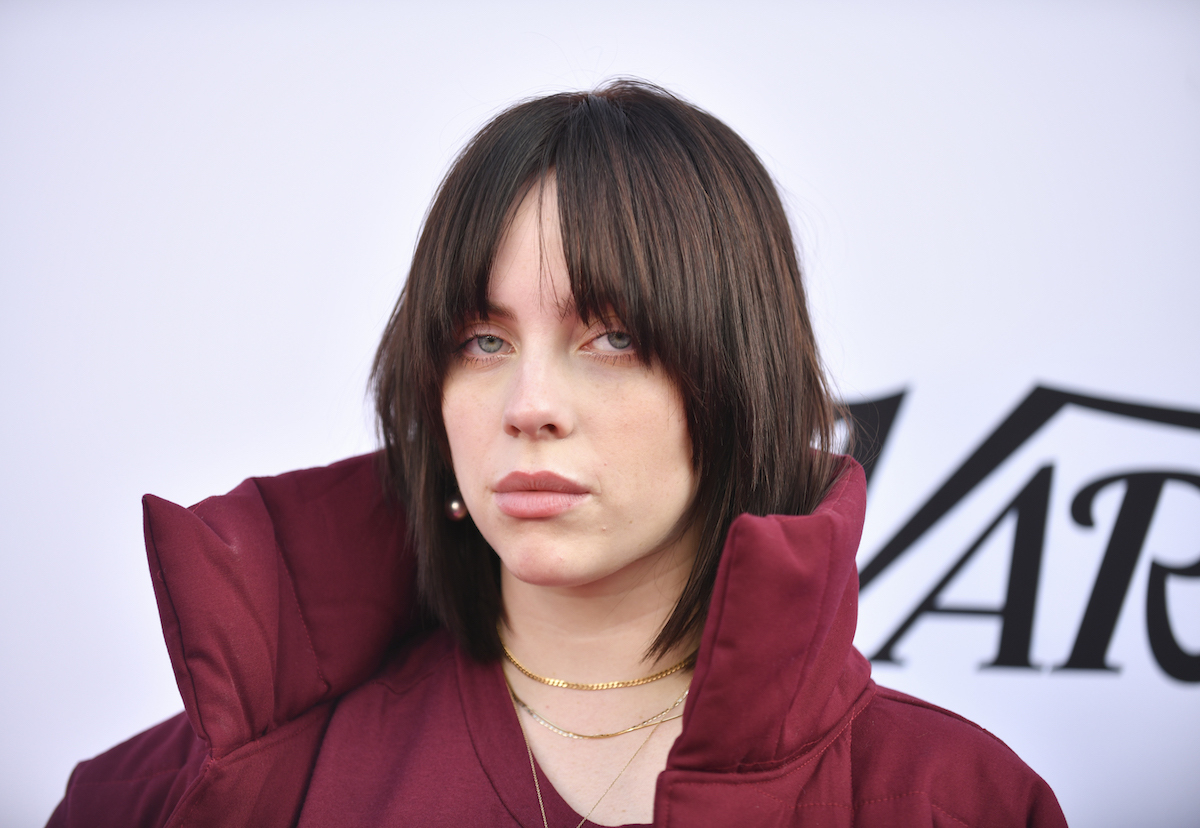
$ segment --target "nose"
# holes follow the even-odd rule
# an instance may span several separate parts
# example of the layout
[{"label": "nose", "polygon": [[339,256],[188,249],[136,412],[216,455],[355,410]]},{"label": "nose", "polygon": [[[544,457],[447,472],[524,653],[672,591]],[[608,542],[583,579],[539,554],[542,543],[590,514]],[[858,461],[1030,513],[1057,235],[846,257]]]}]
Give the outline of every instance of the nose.
[{"label": "nose", "polygon": [[561,438],[568,436],[575,427],[574,413],[570,400],[569,385],[564,371],[551,356],[521,356],[511,379],[503,415],[504,432],[513,437],[526,437],[536,439]]}]

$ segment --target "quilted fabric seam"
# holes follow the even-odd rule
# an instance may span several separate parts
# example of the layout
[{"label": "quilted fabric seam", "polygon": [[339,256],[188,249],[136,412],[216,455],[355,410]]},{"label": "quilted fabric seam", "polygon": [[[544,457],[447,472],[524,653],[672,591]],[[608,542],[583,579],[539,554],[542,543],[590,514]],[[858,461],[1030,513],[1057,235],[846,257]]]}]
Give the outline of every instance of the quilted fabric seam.
[{"label": "quilted fabric seam", "polygon": [[[269,739],[265,737],[247,743],[239,748],[235,752],[254,746],[253,750],[247,750],[239,755],[227,754],[220,760],[222,769],[236,765],[244,759],[254,756],[275,745],[284,745],[327,720],[317,716],[310,722],[292,732],[285,737],[266,745],[262,744]],[[195,794],[192,800],[183,806],[183,810],[178,812],[178,823],[174,813],[166,826],[176,825],[180,828],[187,828],[191,815],[187,812],[196,806]],[[217,761],[209,758],[202,769],[201,774],[193,785],[192,791],[198,790],[201,781],[211,768],[216,765]]]},{"label": "quilted fabric seam", "polygon": [[150,537],[150,544],[153,548],[155,560],[155,573],[162,584],[164,593],[169,604],[174,621],[173,625],[178,632],[180,647],[180,660],[191,688],[191,695],[196,707],[195,712],[196,718],[204,735],[201,737],[211,751],[212,741],[207,732],[207,727],[204,721],[194,676],[188,662],[187,653],[189,649],[186,643],[183,628],[168,581],[163,568],[162,559],[155,536],[153,521],[147,519],[146,524]]},{"label": "quilted fabric seam", "polygon": [[931,807],[939,811],[948,817],[966,828],[969,828],[968,823],[948,811],[937,804],[931,797],[930,800]]},{"label": "quilted fabric seam", "polygon": [[778,778],[784,778],[796,772],[822,757],[828,751],[830,747],[840,739],[842,734],[849,728],[853,722],[866,706],[866,705],[854,714],[832,738],[830,738],[826,745],[813,755],[781,774]]},{"label": "quilted fabric seam", "polygon": [[935,802],[929,791],[917,790],[885,797],[862,800],[854,804],[855,811],[866,805],[884,802],[888,802],[912,796],[922,796],[928,799],[931,808],[935,809],[966,828],[970,828],[969,824],[961,818],[942,807]]},{"label": "quilted fabric seam", "polygon": [[[320,726],[325,722],[327,717],[314,716],[312,721],[270,744],[263,744],[269,741],[270,735],[277,733],[279,729],[274,730],[267,736],[250,741],[218,760],[222,767],[232,766],[245,759],[256,755],[277,745],[286,744],[311,729]],[[310,712],[319,709],[315,707],[310,709]],[[234,757],[234,753],[240,754]]]},{"label": "quilted fabric seam", "polygon": [[332,685],[324,674],[319,657],[316,652],[302,604],[296,591],[295,578],[293,573],[284,554],[282,545],[274,531],[275,521],[267,504],[267,500],[256,477],[254,483],[264,508],[271,520],[276,554],[287,575],[289,590],[296,604],[297,612],[306,640],[309,650],[313,657],[318,676],[324,685],[326,694],[332,689]]},{"label": "quilted fabric seam", "polygon": [[[832,574],[834,559],[834,555],[827,555],[826,560],[826,568],[823,579],[824,588],[821,598],[820,605],[824,607],[828,592],[831,588]],[[798,696],[799,687],[811,666],[811,661],[817,657],[808,650],[809,656],[796,679],[796,687],[792,697]],[[828,525],[824,525],[825,536],[822,548],[832,548],[833,538],[834,533]],[[785,739],[784,729],[785,725],[781,722],[780,729],[776,742],[777,746],[783,743]],[[805,749],[819,740],[814,740],[803,745],[792,754],[794,756],[802,754]],[[782,763],[788,762],[785,757]],[[829,742],[835,741],[837,737]]]},{"label": "quilted fabric seam", "polygon": [[[735,773],[757,772],[785,766],[792,762],[806,751],[813,745],[821,743],[822,739],[808,741],[787,757],[769,762],[757,763],[750,763],[739,765],[727,766],[711,769],[716,772]],[[808,763],[820,757],[829,748],[866,708],[870,704],[869,699],[833,736],[828,738],[828,743],[816,754],[795,767],[780,775],[785,776],[798,770]],[[873,697],[876,686],[872,684],[869,688]]]},{"label": "quilted fabric seam", "polygon": [[[843,726],[828,742],[822,750],[777,777],[781,779],[798,771],[813,761],[820,758],[839,738],[868,705],[864,704]],[[673,784],[678,787],[713,784],[712,780],[682,780]],[[721,782],[721,784],[758,784],[756,780],[749,780],[739,777],[735,774],[731,780]],[[664,813],[665,820],[669,825],[672,800],[668,798]],[[765,794],[769,797],[781,802],[778,798]]]},{"label": "quilted fabric seam", "polygon": [[993,733],[975,722],[949,710],[913,697],[898,693],[890,688],[882,688],[881,696],[889,701],[922,709],[951,718],[969,726],[975,730],[989,737],[1011,753],[1016,754],[1005,742]]}]

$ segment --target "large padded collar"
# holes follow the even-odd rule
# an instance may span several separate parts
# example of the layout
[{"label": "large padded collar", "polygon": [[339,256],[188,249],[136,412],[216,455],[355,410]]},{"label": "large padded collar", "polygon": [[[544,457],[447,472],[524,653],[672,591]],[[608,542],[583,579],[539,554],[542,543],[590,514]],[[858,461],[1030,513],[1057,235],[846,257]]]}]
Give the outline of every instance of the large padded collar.
[{"label": "large padded collar", "polygon": [[385,500],[373,455],[352,458],[327,467],[247,480],[229,493],[185,509],[148,494],[143,501],[147,551],[162,623],[176,679],[194,730],[209,745],[214,760],[300,716],[315,705],[349,691],[376,670],[391,641],[413,624],[414,563],[403,551],[405,529],[401,510]]}]

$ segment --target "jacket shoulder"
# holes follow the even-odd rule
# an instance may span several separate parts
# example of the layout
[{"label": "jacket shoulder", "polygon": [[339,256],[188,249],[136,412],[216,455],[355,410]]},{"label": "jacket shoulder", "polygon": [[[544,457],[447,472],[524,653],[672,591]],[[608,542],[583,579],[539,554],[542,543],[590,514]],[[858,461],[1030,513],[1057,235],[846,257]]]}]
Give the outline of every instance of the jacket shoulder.
[{"label": "jacket shoulder", "polygon": [[364,455],[324,467],[247,480],[230,492],[187,508],[147,495],[143,501],[147,552],[165,639],[186,712],[76,767],[49,826],[155,826],[167,824],[291,825],[335,699],[362,683],[377,669],[392,642],[404,639],[415,626],[415,563],[405,549],[405,515],[382,488],[375,455]]},{"label": "jacket shoulder", "polygon": [[79,763],[71,774],[64,797],[50,818],[47,828],[102,828],[106,826],[138,828],[163,825],[189,786],[200,774],[207,755],[207,747],[195,734],[185,714],[181,713],[90,759]]},{"label": "jacket shoulder", "polygon": [[367,455],[324,467],[245,481],[228,494],[208,499],[188,509],[148,495],[143,500],[147,552],[166,643],[180,693],[194,729],[218,759],[353,688],[375,673],[391,641],[407,635],[415,619],[415,562],[405,550],[404,514],[388,501],[377,474],[373,456]]},{"label": "jacket shoulder", "polygon": [[932,811],[949,824],[965,826],[1063,826],[1067,825],[1051,788],[1001,740],[970,720],[923,700],[880,686],[871,702],[855,720],[851,736],[852,784],[855,808],[863,825],[894,825],[901,813],[913,808]]},{"label": "jacket shoulder", "polygon": [[284,828],[295,824],[333,706],[327,702],[223,756],[214,758],[205,741],[195,735],[187,715],[181,714],[76,767],[68,783],[66,794],[50,819],[47,828],[181,828],[185,826],[253,826],[257,828]]}]

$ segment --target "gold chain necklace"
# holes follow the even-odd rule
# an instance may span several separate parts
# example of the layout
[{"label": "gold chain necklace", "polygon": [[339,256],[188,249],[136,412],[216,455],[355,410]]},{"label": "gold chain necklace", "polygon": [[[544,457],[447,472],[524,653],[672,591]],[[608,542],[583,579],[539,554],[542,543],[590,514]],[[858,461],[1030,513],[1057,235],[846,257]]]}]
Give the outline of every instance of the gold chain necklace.
[{"label": "gold chain necklace", "polygon": [[[517,708],[518,700],[510,685],[509,691],[514,703],[514,708],[526,748],[534,783],[538,802],[544,828],[548,828],[548,822],[534,758],[531,747]],[[653,736],[662,721],[658,721],[652,726],[650,732],[638,747],[594,804],[574,828],[581,828],[639,754]]]},{"label": "gold chain necklace", "polygon": [[575,739],[598,739],[611,738],[677,719],[683,716],[682,712],[672,716],[667,716],[685,701],[690,688],[686,689],[669,707],[637,724],[615,732],[595,734],[582,734],[567,730],[548,721],[530,707],[515,692],[510,684],[508,688],[514,703],[530,715],[535,721],[558,735]]},{"label": "gold chain necklace", "polygon": [[643,678],[630,680],[595,683],[576,683],[554,678],[549,678],[535,674],[517,661],[502,640],[500,641],[506,658],[517,670],[530,679],[554,687],[577,690],[606,690],[639,686],[659,680],[689,667],[695,663],[697,653],[695,651],[677,664],[664,670]]}]

